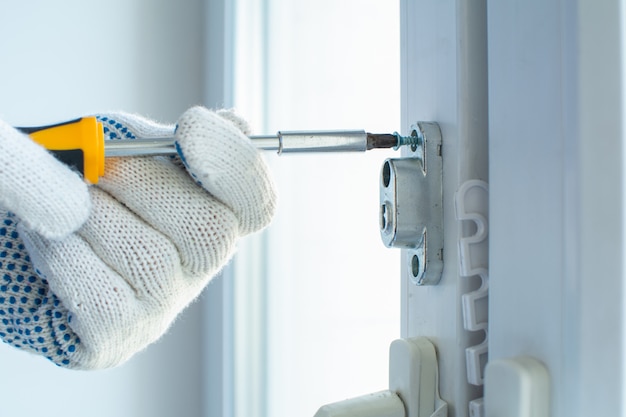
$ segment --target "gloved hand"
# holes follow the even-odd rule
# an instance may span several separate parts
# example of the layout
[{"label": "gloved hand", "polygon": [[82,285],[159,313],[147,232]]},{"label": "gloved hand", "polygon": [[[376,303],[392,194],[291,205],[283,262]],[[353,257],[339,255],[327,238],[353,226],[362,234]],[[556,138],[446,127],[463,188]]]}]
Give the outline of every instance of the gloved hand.
[{"label": "gloved hand", "polygon": [[[216,113],[196,106],[181,116],[176,128],[176,144],[180,157],[142,157],[107,159],[106,172],[97,186],[88,187],[72,172],[22,134],[0,122],[0,204],[6,211],[0,213],[4,221],[0,228],[0,337],[9,344],[43,355],[60,366],[81,369],[105,368],[120,364],[163,334],[179,312],[197,296],[211,278],[230,259],[237,238],[261,229],[269,223],[275,209],[275,192],[265,162],[243,132],[246,123],[229,112]],[[170,134],[174,127],[159,125],[140,117],[124,114],[99,115],[108,138],[164,136]]]}]

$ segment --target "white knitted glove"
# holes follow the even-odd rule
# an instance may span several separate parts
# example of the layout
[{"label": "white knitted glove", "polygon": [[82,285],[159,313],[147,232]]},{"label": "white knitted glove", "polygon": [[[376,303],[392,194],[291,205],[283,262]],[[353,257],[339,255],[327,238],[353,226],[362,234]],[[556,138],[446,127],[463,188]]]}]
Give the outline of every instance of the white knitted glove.
[{"label": "white knitted glove", "polygon": [[[17,214],[7,214],[0,233],[0,274],[5,275],[0,282],[0,336],[6,342],[44,355],[57,364],[72,368],[91,369],[115,366],[160,337],[183,308],[188,305],[231,256],[237,238],[265,227],[274,213],[275,192],[264,161],[242,131],[245,123],[231,113],[216,113],[198,107],[189,110],[179,118],[176,133],[177,145],[181,158],[147,157],[108,159],[105,174],[98,185],[89,188],[91,204],[88,220],[75,232],[82,219],[74,212],[60,232],[54,217],[30,219],[3,199],[1,203]],[[100,115],[109,138],[163,136],[171,133],[174,127],[158,125],[140,117],[124,114]],[[50,212],[74,210],[64,183],[46,194],[62,196]],[[16,170],[10,175],[0,170],[0,180],[4,183],[21,172]],[[0,135],[20,135],[7,128]],[[45,204],[34,195],[35,200],[23,204]],[[83,210],[89,210],[89,204],[83,200]]]}]

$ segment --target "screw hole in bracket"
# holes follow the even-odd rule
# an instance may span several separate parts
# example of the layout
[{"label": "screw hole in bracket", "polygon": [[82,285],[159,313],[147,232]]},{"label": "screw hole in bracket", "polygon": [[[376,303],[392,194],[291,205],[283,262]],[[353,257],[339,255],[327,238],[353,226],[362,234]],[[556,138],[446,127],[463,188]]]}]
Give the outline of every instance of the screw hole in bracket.
[{"label": "screw hole in bracket", "polygon": [[390,184],[391,180],[391,166],[389,162],[390,161],[385,161],[385,162],[383,166],[381,180],[382,178],[382,183],[385,188],[388,188]]},{"label": "screw hole in bracket", "polygon": [[381,205],[380,210],[380,230],[382,231],[389,232],[393,227],[393,216],[391,204],[388,202],[386,202]]},{"label": "screw hole in bracket", "polygon": [[412,255],[411,264],[411,272],[414,278],[418,277],[420,273],[420,263],[419,258],[417,254]]}]

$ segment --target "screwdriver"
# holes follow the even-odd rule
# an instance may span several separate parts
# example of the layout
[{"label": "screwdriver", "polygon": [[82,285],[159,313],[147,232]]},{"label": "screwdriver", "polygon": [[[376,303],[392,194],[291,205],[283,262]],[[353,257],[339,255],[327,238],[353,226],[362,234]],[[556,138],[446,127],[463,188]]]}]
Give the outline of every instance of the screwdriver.
[{"label": "screwdriver", "polygon": [[[112,157],[171,155],[176,155],[174,131],[171,137],[120,139],[106,140],[103,125],[96,117],[85,117],[53,125],[37,127],[18,127],[17,129],[29,135],[33,140],[47,149],[58,159],[76,170],[90,183],[97,184],[99,177],[104,175],[105,157]],[[420,139],[416,136],[402,136],[397,133],[391,134],[374,134],[359,130],[347,130],[343,131],[280,131],[275,135],[248,136],[259,150],[273,150],[279,153],[296,152],[360,152],[380,148],[398,148],[404,145],[416,145]]]}]

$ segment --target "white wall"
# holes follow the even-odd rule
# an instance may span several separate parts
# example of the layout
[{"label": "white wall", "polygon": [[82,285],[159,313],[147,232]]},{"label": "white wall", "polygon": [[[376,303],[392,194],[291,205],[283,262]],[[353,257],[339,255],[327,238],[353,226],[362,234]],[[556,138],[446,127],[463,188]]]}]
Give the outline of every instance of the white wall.
[{"label": "white wall", "polygon": [[[103,110],[124,110],[143,114],[172,123],[185,108],[201,102],[203,95],[203,5],[201,0],[180,1],[170,0],[119,0],[95,1],[67,0],[52,2],[42,0],[0,1],[0,117],[16,125],[44,124]],[[77,416],[200,416],[202,403],[201,367],[200,308],[196,305],[186,312],[164,339],[119,368],[100,372],[79,372],[63,370],[44,360],[0,343],[0,416],[37,415],[72,417]]]}]

